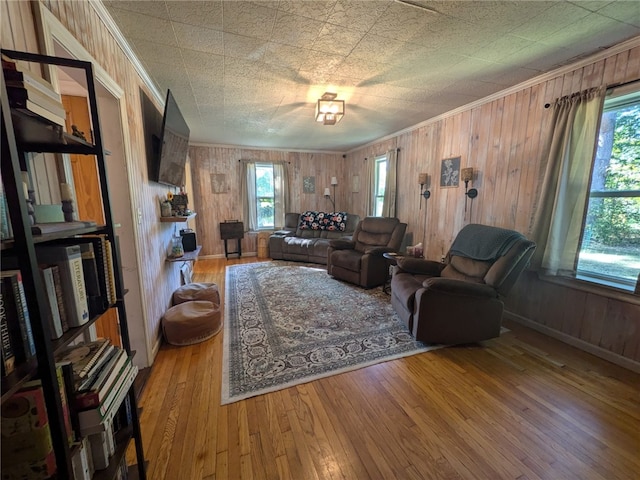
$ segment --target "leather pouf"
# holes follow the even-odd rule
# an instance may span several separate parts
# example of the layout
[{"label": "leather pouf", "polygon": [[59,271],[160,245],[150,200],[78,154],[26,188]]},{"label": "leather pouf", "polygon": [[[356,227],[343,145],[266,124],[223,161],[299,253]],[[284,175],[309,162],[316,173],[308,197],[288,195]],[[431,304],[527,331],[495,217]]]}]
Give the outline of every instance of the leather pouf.
[{"label": "leather pouf", "polygon": [[162,326],[164,335],[167,342],[173,345],[179,346],[190,345],[201,342],[210,338],[217,334],[221,330],[222,322],[220,305],[204,300],[192,301],[184,302],[169,308],[166,312],[162,320]]},{"label": "leather pouf", "polygon": [[210,301],[216,305],[220,305],[220,296],[218,286],[214,283],[189,283],[180,287],[174,291],[172,299],[174,305],[190,301],[203,300]]}]

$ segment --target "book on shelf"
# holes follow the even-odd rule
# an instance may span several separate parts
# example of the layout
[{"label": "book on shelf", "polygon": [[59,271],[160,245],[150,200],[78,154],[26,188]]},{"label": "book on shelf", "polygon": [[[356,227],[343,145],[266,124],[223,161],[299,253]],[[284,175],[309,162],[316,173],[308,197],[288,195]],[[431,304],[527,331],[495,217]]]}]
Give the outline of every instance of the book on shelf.
[{"label": "book on shelf", "polygon": [[66,117],[64,107],[61,101],[56,101],[49,96],[36,89],[30,87],[29,85],[23,86],[7,85],[7,92],[10,102],[14,102],[23,103],[27,101],[30,101],[44,108],[61,117]]},{"label": "book on shelf", "polygon": [[57,265],[59,269],[65,305],[65,309],[68,315],[68,320],[70,327],[78,327],[85,324],[89,319],[89,315],[87,297],[85,288],[83,268],[80,246],[76,245],[52,245],[40,246],[36,246],[36,254],[38,262]]},{"label": "book on shelf", "polygon": [[2,376],[5,376],[11,373],[15,367],[15,356],[11,342],[6,309],[5,310],[3,297],[0,297],[0,336],[2,352]]},{"label": "book on shelf", "polygon": [[90,316],[95,316],[105,312],[108,306],[108,299],[104,281],[105,276],[102,270],[102,258],[99,258],[100,266],[98,267],[98,255],[96,252],[100,243],[100,239],[96,237],[86,237],[78,236],[71,238],[57,240],[55,243],[69,245],[79,245],[81,251],[81,255],[83,266],[83,272]]},{"label": "book on shelf", "polygon": [[49,310],[49,323],[51,338],[56,339],[60,338],[64,333],[58,305],[58,301],[56,293],[55,282],[52,266],[41,265],[39,268],[47,296]]},{"label": "book on shelf", "polygon": [[24,101],[14,100],[10,98],[9,103],[12,108],[30,112],[39,116],[57,125],[64,127],[65,125],[65,117],[60,116],[46,108],[28,99]]},{"label": "book on shelf", "polygon": [[91,480],[94,473],[93,463],[91,455],[91,448],[88,437],[86,437],[80,440],[78,447],[74,450],[71,458],[73,478],[75,480]]},{"label": "book on shelf", "polygon": [[39,92],[41,94],[45,95],[54,102],[61,102],[62,96],[55,91],[52,84],[46,80],[33,74],[24,68],[15,68],[17,69],[5,68],[3,64],[3,73],[7,87],[17,87]]},{"label": "book on shelf", "polygon": [[31,327],[31,323],[22,281],[21,272],[18,270],[8,270],[0,273],[0,302],[4,307],[7,318],[10,339],[17,362],[22,363],[27,361],[35,355],[35,345]]},{"label": "book on shelf", "polygon": [[63,418],[67,435],[69,446],[75,442],[75,434],[71,418],[72,414],[69,402],[70,400],[67,393],[63,364],[58,363],[56,366],[56,373],[62,406]]},{"label": "book on shelf", "polygon": [[61,232],[67,232],[75,229],[95,227],[97,222],[93,221],[78,221],[66,222],[54,222],[38,223],[32,226],[32,235],[42,235]]},{"label": "book on shelf", "polygon": [[2,437],[1,447],[2,453],[2,472],[3,478],[48,478],[55,473],[56,467],[54,453],[42,386],[39,380],[24,383],[26,384],[2,404],[0,426]]},{"label": "book on shelf", "polygon": [[75,394],[74,403],[75,408],[79,410],[89,409],[99,406],[106,398],[119,377],[123,372],[130,360],[125,350],[116,347],[113,354],[102,367],[95,378],[89,379],[88,384],[81,386]]},{"label": "book on shelf", "polygon": [[62,280],[61,280],[59,267],[56,265],[52,265],[48,268],[51,268],[53,278],[58,309],[61,321],[62,328],[63,332],[69,331],[69,322],[65,306],[63,289],[62,288]]},{"label": "book on shelf", "polygon": [[2,182],[0,176],[0,240],[5,240],[13,238],[13,233],[7,201],[6,194],[4,190],[4,186]]},{"label": "book on shelf", "polygon": [[68,361],[56,362],[56,367],[60,367],[64,383],[65,392],[69,409],[72,434],[73,438],[76,439],[80,437],[79,433],[80,429],[77,413],[73,405],[73,400],[75,393],[75,380],[72,363]]},{"label": "book on shelf", "polygon": [[112,456],[115,451],[115,445],[113,431],[111,424],[108,422],[104,431],[88,435],[89,442],[91,447],[91,454],[95,470],[102,470],[108,468],[110,461],[110,456]]},{"label": "book on shelf", "polygon": [[106,430],[108,424],[114,417],[119,407],[122,403],[134,382],[138,371],[138,367],[129,362],[116,381],[113,387],[103,402],[97,407],[91,409],[78,412],[78,417],[80,425],[80,430],[83,435],[88,435]]},{"label": "book on shelf", "polygon": [[70,362],[72,365],[74,376],[74,389],[76,390],[83,380],[89,376],[106,360],[105,353],[109,351],[113,346],[108,339],[100,338],[94,341],[69,346],[56,355],[55,359],[57,363]]},{"label": "book on shelf", "polygon": [[109,265],[106,252],[106,236],[103,234],[87,234],[73,238],[79,242],[90,242],[93,246],[94,253],[98,276],[100,291],[106,303],[105,308],[113,304],[109,280],[109,273],[108,271]]},{"label": "book on shelf", "polygon": [[111,304],[115,303],[117,299],[116,296],[115,279],[115,275],[113,259],[114,252],[113,249],[113,243],[109,240],[105,238],[105,247],[107,262],[107,270],[109,289],[111,293],[111,299],[110,297]]}]

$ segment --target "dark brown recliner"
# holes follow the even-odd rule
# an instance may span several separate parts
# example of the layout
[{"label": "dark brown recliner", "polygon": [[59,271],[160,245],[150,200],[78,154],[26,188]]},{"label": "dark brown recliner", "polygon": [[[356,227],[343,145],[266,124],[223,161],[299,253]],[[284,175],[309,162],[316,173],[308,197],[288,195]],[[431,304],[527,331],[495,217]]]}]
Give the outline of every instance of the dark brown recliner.
[{"label": "dark brown recliner", "polygon": [[392,306],[411,331],[416,339],[425,343],[456,344],[476,342],[499,336],[503,310],[502,298],[508,293],[521,273],[527,265],[535,249],[535,243],[528,240],[519,232],[483,225],[471,224],[464,227],[457,235],[443,263],[410,257],[399,257],[391,279]]},{"label": "dark brown recliner", "polygon": [[352,237],[352,241],[342,240],[331,240],[327,254],[327,270],[329,274],[336,278],[367,288],[383,285],[388,277],[389,266],[382,254],[386,252],[397,252],[401,245],[407,225],[396,218],[378,217],[366,217],[358,223]]}]

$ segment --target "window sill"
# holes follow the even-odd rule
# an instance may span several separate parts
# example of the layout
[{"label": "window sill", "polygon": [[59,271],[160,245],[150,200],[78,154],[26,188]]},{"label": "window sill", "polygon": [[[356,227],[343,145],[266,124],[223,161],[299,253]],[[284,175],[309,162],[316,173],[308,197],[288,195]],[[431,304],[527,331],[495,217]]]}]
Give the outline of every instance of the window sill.
[{"label": "window sill", "polygon": [[640,295],[611,286],[596,283],[578,278],[560,277],[544,275],[538,275],[539,279],[543,281],[594,294],[600,296],[617,300],[636,305],[640,305]]}]

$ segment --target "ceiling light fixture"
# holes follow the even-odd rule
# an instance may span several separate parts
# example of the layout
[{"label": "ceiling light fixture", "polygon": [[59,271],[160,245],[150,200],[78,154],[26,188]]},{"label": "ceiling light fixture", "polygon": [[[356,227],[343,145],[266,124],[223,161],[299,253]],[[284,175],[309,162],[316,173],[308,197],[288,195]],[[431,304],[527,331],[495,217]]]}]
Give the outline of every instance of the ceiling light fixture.
[{"label": "ceiling light fixture", "polygon": [[340,121],[344,115],[345,109],[345,102],[342,100],[336,100],[337,94],[333,93],[325,92],[320,99],[318,99],[316,107],[316,121],[321,122],[325,125],[334,125]]}]

